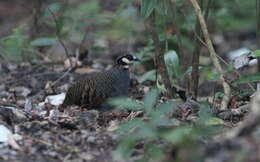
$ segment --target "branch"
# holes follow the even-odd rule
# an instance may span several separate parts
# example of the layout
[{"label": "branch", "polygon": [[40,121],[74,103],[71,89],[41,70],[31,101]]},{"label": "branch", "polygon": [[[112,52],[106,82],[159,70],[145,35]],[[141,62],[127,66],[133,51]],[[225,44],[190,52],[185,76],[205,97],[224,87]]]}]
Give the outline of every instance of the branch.
[{"label": "branch", "polygon": [[[69,53],[67,47],[66,47],[64,42],[63,41],[60,37],[58,33],[57,34],[57,30],[56,31],[56,36],[59,42],[62,46],[64,49],[66,56],[69,61],[71,69],[72,68],[73,68],[72,62],[70,56],[69,58]],[[55,23],[55,27],[57,28],[58,22],[58,21],[55,15],[48,6],[47,8],[48,10],[52,16],[53,19]]]},{"label": "branch", "polygon": [[153,42],[154,42],[155,48],[155,55],[156,53],[155,60],[155,64],[157,69],[158,67],[158,70],[162,78],[163,84],[164,84],[167,91],[167,96],[171,98],[173,97],[173,93],[169,77],[166,66],[164,59],[164,55],[165,51],[162,47],[160,42],[158,34],[156,31],[155,26],[156,28],[155,21],[155,14],[153,11],[153,13],[149,19],[149,23],[147,26],[151,34]]},{"label": "branch", "polygon": [[195,10],[195,13],[199,21],[203,35],[207,45],[208,51],[209,49],[210,56],[216,69],[217,69],[218,73],[220,73],[220,80],[221,80],[224,91],[224,96],[222,100],[221,107],[222,110],[226,110],[230,99],[231,89],[229,85],[225,80],[224,77],[224,73],[222,68],[217,57],[217,55],[214,48],[211,40],[209,34],[207,27],[199,5],[198,4],[196,0],[190,0]]}]

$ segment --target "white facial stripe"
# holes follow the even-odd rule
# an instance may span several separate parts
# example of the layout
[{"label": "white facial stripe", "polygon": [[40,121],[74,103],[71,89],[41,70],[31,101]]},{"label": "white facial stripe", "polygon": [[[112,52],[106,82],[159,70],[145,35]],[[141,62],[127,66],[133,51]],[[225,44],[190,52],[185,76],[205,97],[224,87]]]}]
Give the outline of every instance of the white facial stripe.
[{"label": "white facial stripe", "polygon": [[135,56],[133,56],[134,61],[136,59],[138,58]]},{"label": "white facial stripe", "polygon": [[122,58],[122,62],[127,63],[125,64],[130,64],[130,61],[126,58]]}]

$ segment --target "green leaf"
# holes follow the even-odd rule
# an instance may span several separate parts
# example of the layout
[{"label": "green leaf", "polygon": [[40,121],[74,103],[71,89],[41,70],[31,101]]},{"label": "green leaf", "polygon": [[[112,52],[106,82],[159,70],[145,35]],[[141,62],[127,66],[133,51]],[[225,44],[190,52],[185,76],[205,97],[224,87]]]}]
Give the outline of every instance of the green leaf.
[{"label": "green leaf", "polygon": [[198,113],[200,122],[203,123],[211,118],[212,118],[212,112],[210,106],[207,104],[202,104]]},{"label": "green leaf", "polygon": [[256,82],[260,80],[260,73],[255,73],[257,74],[250,74],[243,76],[238,80],[233,83],[237,84],[248,83],[252,82]]},{"label": "green leaf", "polygon": [[142,83],[148,80],[153,81],[155,81],[156,77],[155,76],[156,71],[154,70],[150,70],[152,71],[149,71],[143,74],[142,76],[138,77],[138,82],[141,83]]},{"label": "green leaf", "polygon": [[120,124],[120,128],[118,130],[119,133],[124,134],[128,134],[130,130],[131,131],[133,130],[131,129],[137,128],[141,126],[143,126],[143,121],[141,119],[137,118],[134,119],[129,121],[128,121],[125,123],[121,125]]},{"label": "green leaf", "polygon": [[151,90],[145,95],[144,102],[144,106],[146,111],[149,112],[150,112],[155,105],[157,101],[158,95],[158,91],[157,89],[153,89]]},{"label": "green leaf", "polygon": [[152,126],[147,123],[145,124],[141,127],[140,127],[136,133],[133,134],[138,138],[136,139],[155,139],[157,137],[157,133],[153,128]]},{"label": "green leaf", "polygon": [[[154,143],[150,142],[152,143],[147,143],[145,146],[145,151],[144,158],[148,159],[146,158],[154,159],[151,161],[161,161],[161,160],[164,155],[165,158],[162,148],[160,148],[160,145],[155,144],[157,143]],[[144,160],[142,161],[146,161],[148,160]],[[148,157],[145,157],[146,156]]]},{"label": "green leaf", "polygon": [[64,16],[63,18],[62,16],[58,18],[55,29],[56,29],[56,33],[59,37],[61,35],[63,27],[64,27]]},{"label": "green leaf", "polygon": [[207,80],[211,81],[215,81],[219,79],[220,75],[221,74],[209,71],[205,71],[204,74],[206,76]]},{"label": "green leaf", "polygon": [[216,117],[213,117],[209,118],[209,119],[205,121],[205,125],[211,126],[222,125],[224,124],[224,121],[221,119]]},{"label": "green leaf", "polygon": [[141,3],[141,14],[144,18],[148,18],[151,14],[155,8],[157,4],[157,0],[142,0]]},{"label": "green leaf", "polygon": [[160,115],[166,114],[171,112],[178,107],[177,106],[174,102],[169,102],[167,103],[163,103],[158,105],[157,108],[156,108]]},{"label": "green leaf", "polygon": [[256,57],[260,57],[260,50],[257,50],[253,51],[253,53]]},{"label": "green leaf", "polygon": [[215,98],[218,99],[222,98],[224,95],[224,93],[222,92],[216,92],[215,94]]},{"label": "green leaf", "polygon": [[164,137],[166,139],[169,141],[173,142],[174,143],[178,143],[180,142],[189,135],[191,135],[192,129],[191,127],[179,127],[175,129],[169,133],[165,134]]},{"label": "green leaf", "polygon": [[132,154],[134,146],[135,146],[136,142],[136,140],[134,136],[125,136],[120,142],[115,151],[113,152],[113,156],[114,160],[119,161],[125,160],[130,158],[131,153]]},{"label": "green leaf", "polygon": [[46,37],[44,38],[38,38],[30,42],[30,45],[33,46],[49,46],[57,43],[57,39],[52,37]]},{"label": "green leaf", "polygon": [[160,84],[158,80],[157,79],[156,85],[160,92],[166,92],[166,88],[165,88],[164,84]]},{"label": "green leaf", "polygon": [[124,97],[121,97],[117,98],[113,98],[108,101],[108,104],[112,106],[114,106],[120,108],[124,108],[130,110],[139,110],[143,108],[143,105],[138,103],[135,101],[131,99]]},{"label": "green leaf", "polygon": [[174,50],[169,50],[169,51],[165,53],[164,58],[167,68],[169,75],[173,78],[179,78],[181,75],[180,65],[179,62],[179,58],[177,54]]},{"label": "green leaf", "polygon": [[156,127],[170,124],[171,122],[169,119],[162,115],[161,115],[159,111],[152,111],[149,115],[151,118],[152,119],[148,121],[150,126],[152,127]]}]

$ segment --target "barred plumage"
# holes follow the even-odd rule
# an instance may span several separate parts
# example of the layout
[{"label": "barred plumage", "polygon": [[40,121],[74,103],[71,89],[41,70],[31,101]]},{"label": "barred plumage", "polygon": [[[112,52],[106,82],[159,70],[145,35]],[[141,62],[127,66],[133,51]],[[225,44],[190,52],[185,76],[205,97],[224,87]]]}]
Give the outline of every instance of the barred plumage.
[{"label": "barred plumage", "polygon": [[117,59],[117,63],[114,67],[107,71],[102,72],[89,75],[89,76],[84,79],[77,82],[68,89],[65,99],[62,106],[77,105],[82,106],[98,106],[105,102],[109,98],[120,96],[127,96],[130,82],[130,78],[129,74],[128,65],[133,61],[137,61],[137,58],[131,55],[126,55]]}]

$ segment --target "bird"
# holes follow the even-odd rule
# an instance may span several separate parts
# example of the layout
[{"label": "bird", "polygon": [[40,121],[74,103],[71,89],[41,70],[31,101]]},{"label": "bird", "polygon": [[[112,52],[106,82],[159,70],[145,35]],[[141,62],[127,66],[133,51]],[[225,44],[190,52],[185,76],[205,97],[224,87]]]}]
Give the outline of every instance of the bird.
[{"label": "bird", "polygon": [[83,107],[90,107],[95,108],[104,105],[109,98],[128,96],[128,89],[130,85],[130,77],[129,68],[135,61],[141,61],[137,57],[132,54],[127,54],[118,57],[114,66],[110,69],[105,71],[92,74],[83,79],[78,81],[74,84],[68,89],[64,100],[61,106],[64,107],[75,105]]}]

